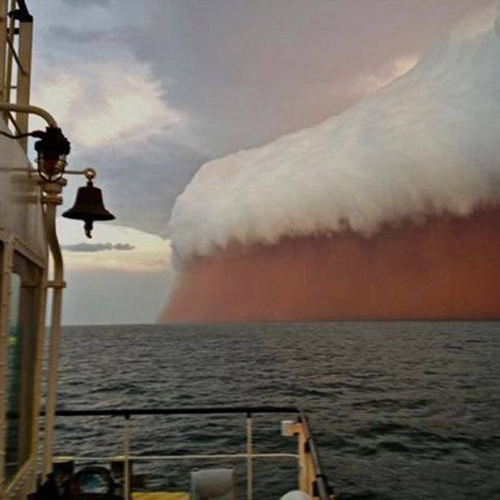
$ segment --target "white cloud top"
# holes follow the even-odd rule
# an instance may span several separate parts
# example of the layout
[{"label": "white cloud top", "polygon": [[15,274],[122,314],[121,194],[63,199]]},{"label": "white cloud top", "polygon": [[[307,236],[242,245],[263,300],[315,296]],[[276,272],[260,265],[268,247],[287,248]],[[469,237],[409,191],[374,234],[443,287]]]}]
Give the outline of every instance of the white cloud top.
[{"label": "white cloud top", "polygon": [[257,243],[274,244],[283,237],[331,233],[347,227],[366,235],[376,232],[381,224],[445,213],[467,215],[477,207],[500,202],[500,43],[491,19],[452,33],[447,40],[436,46],[413,68],[396,81],[380,90],[375,96],[314,127],[288,135],[262,147],[239,152],[205,164],[177,200],[169,225],[176,257],[183,261],[195,255],[206,255],[231,243],[246,245]]}]

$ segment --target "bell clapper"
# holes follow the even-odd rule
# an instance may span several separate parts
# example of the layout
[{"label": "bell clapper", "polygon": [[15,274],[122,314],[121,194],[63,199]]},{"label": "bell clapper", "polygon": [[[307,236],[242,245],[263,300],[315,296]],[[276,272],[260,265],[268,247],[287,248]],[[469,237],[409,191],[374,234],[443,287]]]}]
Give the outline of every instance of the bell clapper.
[{"label": "bell clapper", "polygon": [[84,226],[84,231],[87,238],[92,238],[92,234],[91,234],[93,227],[93,221],[91,220],[86,220]]}]

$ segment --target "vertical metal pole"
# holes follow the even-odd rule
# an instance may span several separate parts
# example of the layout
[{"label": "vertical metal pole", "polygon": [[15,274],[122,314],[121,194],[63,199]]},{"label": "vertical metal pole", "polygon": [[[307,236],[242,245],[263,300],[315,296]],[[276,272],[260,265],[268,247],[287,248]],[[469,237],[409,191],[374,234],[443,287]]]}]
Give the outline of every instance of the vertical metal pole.
[{"label": "vertical metal pole", "polygon": [[130,500],[131,497],[130,492],[130,468],[129,464],[130,460],[130,416],[128,413],[125,417],[124,430],[124,490],[123,495],[126,500]]},{"label": "vertical metal pole", "polygon": [[43,460],[43,472],[45,478],[52,470],[52,462],[56,397],[60,334],[61,330],[62,291],[65,286],[63,278],[64,274],[62,256],[57,236],[55,219],[56,215],[56,208],[62,201],[59,195],[66,182],[62,180],[58,183],[47,183],[42,186],[43,194],[43,202],[46,206],[44,214],[44,218],[47,242],[53,258],[54,272],[53,282],[47,282],[47,287],[53,288],[52,306],[49,363],[49,367],[46,407],[45,431]]},{"label": "vertical metal pole", "polygon": [[62,304],[62,287],[53,288],[52,301],[51,328],[50,338],[49,371],[46,404],[45,435],[43,461],[43,470],[45,478],[52,470],[55,412],[57,385],[57,378],[59,355],[60,333],[60,323]]},{"label": "vertical metal pole", "polygon": [[[32,43],[32,37],[33,25],[32,20],[24,20],[20,22],[19,35],[19,64],[17,76],[17,89],[16,100],[17,104],[24,105],[29,104],[30,98],[31,65]],[[25,113],[17,113],[16,118],[17,125],[20,133],[28,133],[29,114]],[[27,138],[23,138],[19,142],[25,153],[27,149]]]},{"label": "vertical metal pole", "polygon": [[252,431],[252,414],[247,412],[246,429],[246,443],[247,465],[247,500],[252,500],[253,496],[253,461],[252,456],[253,452],[252,439],[253,438]]},{"label": "vertical metal pole", "polygon": [[0,101],[5,101],[5,89],[6,83],[5,79],[6,61],[7,39],[7,4],[8,0],[0,0]]},{"label": "vertical metal pole", "polygon": [[[11,102],[11,94],[13,66],[14,56],[9,45],[6,52],[5,76],[4,97],[4,102]],[[15,26],[16,22],[14,17],[7,20],[7,39],[12,45],[14,44],[15,30]],[[16,6],[15,4],[15,0],[11,0],[10,5],[9,11],[14,10]]]},{"label": "vertical metal pole", "polygon": [[[34,401],[32,431],[32,447],[33,453],[37,456],[39,441],[40,418],[39,415],[42,389],[44,350],[45,328],[45,318],[47,290],[46,286],[48,269],[46,267],[43,273],[41,290],[39,292],[39,304],[37,338],[36,351],[35,378]],[[36,474],[34,474],[30,490],[35,492],[36,486]]]}]

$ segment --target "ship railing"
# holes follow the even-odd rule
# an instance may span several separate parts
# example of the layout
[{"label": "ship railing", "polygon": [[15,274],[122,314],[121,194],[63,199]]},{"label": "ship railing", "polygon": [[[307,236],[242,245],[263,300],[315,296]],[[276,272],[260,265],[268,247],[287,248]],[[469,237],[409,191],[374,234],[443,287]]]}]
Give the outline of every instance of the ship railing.
[{"label": "ship railing", "polygon": [[[56,417],[120,417],[124,419],[123,432],[123,454],[120,458],[123,462],[123,489],[127,497],[131,498],[131,464],[141,461],[163,461],[238,459],[246,460],[246,488],[247,500],[253,500],[254,480],[254,461],[258,459],[294,459],[297,463],[299,472],[298,489],[319,500],[333,500],[333,490],[329,484],[321,462],[315,440],[312,435],[307,417],[303,410],[294,406],[238,406],[232,407],[157,408],[140,409],[56,410]],[[180,455],[136,455],[131,452],[131,422],[134,417],[155,416],[204,415],[236,415],[234,414],[246,415],[245,453],[192,454]],[[281,422],[283,436],[297,436],[297,453],[255,453],[254,448],[254,433],[253,429],[254,419],[256,414],[283,414],[294,415],[295,420],[286,420]],[[117,457],[99,456],[72,456],[71,460],[78,462],[98,462],[116,460]]]},{"label": "ship railing", "polygon": [[[33,23],[33,19],[26,6],[25,0],[0,0],[0,102],[11,103],[23,106],[28,105],[30,100],[31,64]],[[28,113],[13,113],[5,110],[3,118],[6,124],[13,133],[17,135],[28,133]],[[19,143],[26,152],[27,138],[20,138]]]}]

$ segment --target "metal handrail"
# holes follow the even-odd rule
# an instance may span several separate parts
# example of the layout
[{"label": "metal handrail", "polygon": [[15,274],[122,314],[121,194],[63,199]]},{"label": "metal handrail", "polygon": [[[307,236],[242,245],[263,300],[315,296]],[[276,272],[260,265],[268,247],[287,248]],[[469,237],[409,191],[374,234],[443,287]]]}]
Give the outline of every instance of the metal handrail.
[{"label": "metal handrail", "polygon": [[326,476],[324,473],[324,469],[321,462],[318,449],[312,435],[306,414],[303,410],[299,410],[300,420],[304,428],[306,435],[306,440],[312,460],[314,468],[317,488],[318,488],[318,496],[322,499],[327,498],[332,494],[333,490],[329,484]]},{"label": "metal handrail", "polygon": [[[74,410],[56,409],[56,416],[66,417],[79,416],[121,416],[123,417],[157,415],[177,415],[200,414],[240,414],[244,413],[248,414],[269,413],[291,413],[300,414],[302,410],[294,406],[239,406],[217,407],[207,406],[209,407],[164,408],[146,408],[140,409],[136,408],[118,409],[102,409],[86,410],[82,409]],[[40,414],[42,416],[45,414],[43,410]]]},{"label": "metal handrail", "polygon": [[[130,482],[128,463],[132,460],[163,460],[233,458],[245,458],[247,462],[247,498],[252,499],[252,459],[270,457],[297,458],[297,454],[276,453],[264,454],[254,454],[252,447],[252,430],[251,419],[254,414],[268,414],[277,413],[297,415],[298,421],[304,429],[306,444],[306,452],[310,455],[314,471],[314,496],[322,500],[330,500],[333,496],[333,489],[329,484],[320,459],[318,450],[310,429],[306,414],[301,408],[294,406],[239,406],[217,407],[206,407],[170,408],[153,408],[97,409],[93,410],[79,409],[59,409],[54,412],[57,417],[125,417],[125,440],[124,467],[125,491],[129,491],[128,486]],[[247,436],[246,453],[228,454],[143,456],[130,454],[130,418],[134,416],[183,415],[220,415],[222,414],[245,414],[247,418]],[[74,457],[80,461],[96,460],[107,460],[113,457]],[[40,415],[45,415],[43,410]]]},{"label": "metal handrail", "polygon": [[[208,460],[233,458],[242,459],[246,459],[250,456],[254,458],[287,458],[294,459],[298,458],[298,454],[294,453],[253,453],[249,455],[246,453],[229,453],[225,454],[197,454],[175,455],[129,455],[129,459],[135,461],[175,461],[206,459]],[[72,459],[78,462],[87,462],[96,461],[101,462],[113,460],[117,456],[72,456]]]}]

